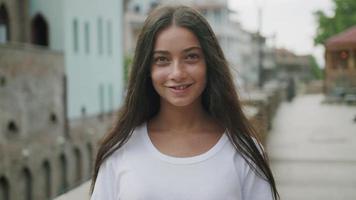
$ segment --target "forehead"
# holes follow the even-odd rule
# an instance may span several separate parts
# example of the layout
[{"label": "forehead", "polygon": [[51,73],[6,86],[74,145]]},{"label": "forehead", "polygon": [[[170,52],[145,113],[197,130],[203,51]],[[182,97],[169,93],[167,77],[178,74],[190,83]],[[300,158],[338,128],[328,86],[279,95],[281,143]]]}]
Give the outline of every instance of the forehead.
[{"label": "forehead", "polygon": [[154,47],[154,51],[158,51],[157,50],[161,51],[178,52],[190,47],[195,46],[200,47],[200,44],[198,39],[193,32],[186,28],[173,25],[162,30],[157,33],[155,42]]}]

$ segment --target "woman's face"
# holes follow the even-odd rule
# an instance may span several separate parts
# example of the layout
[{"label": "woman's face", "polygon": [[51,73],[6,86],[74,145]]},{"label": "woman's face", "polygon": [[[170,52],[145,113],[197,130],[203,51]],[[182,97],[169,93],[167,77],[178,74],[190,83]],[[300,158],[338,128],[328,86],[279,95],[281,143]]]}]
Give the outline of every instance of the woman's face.
[{"label": "woman's face", "polygon": [[172,25],[172,26],[162,30],[157,34],[155,43],[154,45],[151,69],[151,76],[153,85],[155,89],[160,96],[161,100],[161,104],[166,103],[176,106],[187,106],[192,104],[201,102],[201,95],[205,88],[206,84],[206,65],[204,55],[197,37],[189,30],[185,28]]}]

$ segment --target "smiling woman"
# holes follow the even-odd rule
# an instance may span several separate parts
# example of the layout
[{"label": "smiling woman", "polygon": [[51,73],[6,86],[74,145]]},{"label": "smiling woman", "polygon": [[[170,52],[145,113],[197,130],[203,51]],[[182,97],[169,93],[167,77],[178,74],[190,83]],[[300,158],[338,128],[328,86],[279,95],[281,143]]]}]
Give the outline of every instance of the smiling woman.
[{"label": "smiling woman", "polygon": [[223,199],[246,200],[264,200],[279,199],[273,176],[267,162],[266,156],[251,125],[243,114],[227,63],[216,37],[206,20],[194,9],[183,6],[164,6],[156,9],[147,18],[138,40],[132,67],[125,103],[119,113],[118,120],[113,128],[103,139],[97,155],[92,185],[92,200],[136,200],[140,199],[149,200],[183,199],[188,200],[219,200]]},{"label": "smiling woman", "polygon": [[[201,96],[206,84],[206,66],[204,57],[197,37],[190,31],[187,29],[173,25],[157,33],[157,38],[155,42],[153,54],[153,63],[151,67],[151,73],[152,83],[161,100],[161,110],[168,106],[187,106],[191,104],[201,104]],[[174,43],[177,45],[170,45]]]}]

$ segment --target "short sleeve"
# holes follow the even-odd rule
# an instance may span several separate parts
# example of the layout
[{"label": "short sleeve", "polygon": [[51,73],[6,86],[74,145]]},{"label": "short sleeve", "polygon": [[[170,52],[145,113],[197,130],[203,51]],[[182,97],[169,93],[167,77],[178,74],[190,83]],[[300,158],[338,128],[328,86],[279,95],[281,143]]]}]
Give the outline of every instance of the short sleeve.
[{"label": "short sleeve", "polygon": [[117,198],[117,194],[119,194],[119,189],[117,185],[116,177],[114,169],[110,160],[105,160],[107,161],[104,161],[99,170],[98,174],[93,191],[92,195],[90,200],[116,200]]},{"label": "short sleeve", "polygon": [[[269,182],[263,178],[259,175],[257,173],[254,169],[252,169],[250,165],[249,166],[245,160],[244,164],[243,177],[242,194],[243,200],[272,200],[273,198],[271,187]],[[262,155],[264,154],[264,150],[262,145],[254,138],[252,138],[255,143],[256,146]]]},{"label": "short sleeve", "polygon": [[247,170],[245,170],[245,176],[243,180],[242,189],[242,194],[243,200],[272,200],[273,198],[271,188],[269,182],[264,179],[258,175],[246,164],[247,166],[246,165]]},{"label": "short sleeve", "polygon": [[[241,189],[242,200],[272,200],[273,196],[271,188],[270,183],[258,174],[248,163],[242,156],[239,152],[236,152],[235,156],[234,161],[236,172],[237,172],[240,179]],[[263,154],[264,149],[263,148],[258,142],[255,138],[252,138],[255,143],[261,154]]]}]

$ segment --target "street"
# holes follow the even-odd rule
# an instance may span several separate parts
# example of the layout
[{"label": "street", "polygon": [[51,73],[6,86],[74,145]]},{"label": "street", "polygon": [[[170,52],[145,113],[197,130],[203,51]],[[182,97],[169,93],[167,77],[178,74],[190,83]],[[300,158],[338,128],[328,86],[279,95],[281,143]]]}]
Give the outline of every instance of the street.
[{"label": "street", "polygon": [[356,124],[353,120],[356,114],[356,106],[321,104],[324,97],[321,95],[308,95],[296,97],[292,103],[284,102],[278,110],[273,122],[273,127],[268,136],[267,146],[273,170],[282,200],[356,200]]}]

